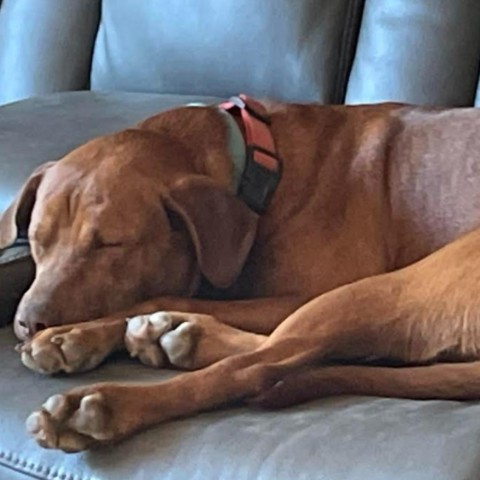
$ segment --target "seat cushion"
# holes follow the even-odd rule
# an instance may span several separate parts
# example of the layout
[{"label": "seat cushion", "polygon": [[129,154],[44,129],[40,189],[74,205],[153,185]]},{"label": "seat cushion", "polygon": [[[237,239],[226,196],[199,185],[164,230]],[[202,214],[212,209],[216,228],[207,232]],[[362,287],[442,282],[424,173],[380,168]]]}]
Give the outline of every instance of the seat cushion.
[{"label": "seat cushion", "polygon": [[9,104],[0,108],[0,212],[5,209],[31,171],[43,162],[59,159],[72,149],[92,138],[131,126],[143,119],[169,108],[191,102],[201,102],[210,103],[221,99],[210,97],[149,94],[121,93],[68,92],[49,95]]},{"label": "seat cushion", "polygon": [[9,327],[0,330],[0,344],[2,364],[2,380],[0,384],[0,479],[18,478],[90,480],[109,479],[148,480],[152,479],[191,480],[286,480],[311,479],[344,480],[477,480],[480,469],[480,404],[433,401],[424,402],[390,399],[349,397],[325,399],[277,412],[261,411],[239,407],[219,410],[161,425],[114,446],[90,452],[67,455],[60,452],[42,449],[25,435],[24,419],[50,395],[78,385],[101,381],[163,381],[170,373],[145,367],[122,357],[116,357],[95,371],[75,376],[51,378],[32,373],[21,365],[13,348],[14,338]]},{"label": "seat cushion", "polygon": [[[130,479],[202,480],[254,480],[320,479],[337,480],[477,480],[480,469],[480,404],[436,401],[422,402],[391,399],[348,397],[326,399],[278,412],[266,412],[240,407],[218,410],[155,427],[117,445],[90,452],[69,455],[39,448],[24,432],[24,419],[50,395],[75,386],[100,381],[157,381],[165,379],[173,373],[144,367],[122,356],[117,356],[95,371],[75,376],[44,377],[29,371],[22,366],[13,348],[16,342],[9,326],[0,330],[1,379],[0,386],[0,479],[91,480]],[[122,128],[148,115],[177,104],[206,99],[153,95],[76,93],[50,96],[0,108],[0,201],[3,209],[33,168],[43,161],[58,158],[71,148],[96,135]],[[15,265],[27,252],[12,249],[0,269],[9,268],[0,279],[0,310],[4,310],[12,293],[12,272],[31,278],[32,271],[21,272]]]}]

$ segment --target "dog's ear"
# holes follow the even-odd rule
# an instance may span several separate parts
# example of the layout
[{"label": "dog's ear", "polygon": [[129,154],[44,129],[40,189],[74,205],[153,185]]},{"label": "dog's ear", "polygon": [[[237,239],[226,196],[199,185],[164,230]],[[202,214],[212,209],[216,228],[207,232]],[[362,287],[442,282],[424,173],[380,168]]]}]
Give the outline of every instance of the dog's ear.
[{"label": "dog's ear", "polygon": [[250,209],[237,197],[210,179],[205,177],[192,175],[184,178],[177,182],[169,191],[167,195],[167,207],[174,211],[184,221],[193,241],[201,271],[211,284],[218,288],[226,288],[231,285],[240,273],[242,269],[255,239],[258,221],[258,215]]},{"label": "dog's ear", "polygon": [[13,202],[4,212],[0,217],[0,250],[12,245],[19,236],[25,236],[26,238],[31,215],[35,201],[37,189],[45,172],[55,162],[48,162],[37,167],[24,184],[16,198]]}]

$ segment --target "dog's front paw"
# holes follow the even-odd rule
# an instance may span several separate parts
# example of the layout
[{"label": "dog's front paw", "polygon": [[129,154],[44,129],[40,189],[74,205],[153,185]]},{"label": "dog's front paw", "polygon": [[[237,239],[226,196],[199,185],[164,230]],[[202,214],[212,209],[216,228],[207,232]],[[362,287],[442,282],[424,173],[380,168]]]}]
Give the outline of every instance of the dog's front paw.
[{"label": "dog's front paw", "polygon": [[111,347],[95,335],[94,330],[80,326],[71,327],[66,326],[49,328],[38,333],[31,339],[16,347],[20,354],[22,363],[28,368],[41,374],[53,374],[61,372],[68,373],[79,372],[93,369],[102,362],[111,351]]},{"label": "dog's front paw", "polygon": [[89,387],[76,389],[64,394],[53,395],[42,405],[41,409],[32,413],[26,420],[26,430],[42,448],[59,449],[69,453],[84,450],[123,438],[128,432],[128,422],[124,421],[127,416],[119,403],[106,384],[100,384]]},{"label": "dog's front paw", "polygon": [[197,338],[200,332],[200,327],[192,319],[192,315],[173,312],[157,312],[152,314],[136,316],[129,319],[125,337],[125,344],[132,357],[138,357],[141,362],[149,366],[160,367],[170,364],[176,367],[187,369],[197,368],[194,361],[194,352]]}]

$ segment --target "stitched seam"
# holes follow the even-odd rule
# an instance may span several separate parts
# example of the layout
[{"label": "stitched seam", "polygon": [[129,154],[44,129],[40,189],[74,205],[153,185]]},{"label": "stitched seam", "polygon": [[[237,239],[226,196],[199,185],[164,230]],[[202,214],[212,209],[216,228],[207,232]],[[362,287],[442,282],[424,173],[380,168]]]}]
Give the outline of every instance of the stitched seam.
[{"label": "stitched seam", "polygon": [[359,28],[361,20],[363,14],[364,0],[349,0],[345,20],[337,71],[337,79],[334,94],[334,103],[344,103],[349,73],[352,61],[355,56],[356,46],[354,48],[354,41],[357,39]]},{"label": "stitched seam", "polygon": [[0,464],[9,469],[26,475],[27,476],[36,480],[94,480],[94,477],[82,477],[76,474],[63,472],[60,472],[54,468],[30,462],[10,452],[0,451]]}]

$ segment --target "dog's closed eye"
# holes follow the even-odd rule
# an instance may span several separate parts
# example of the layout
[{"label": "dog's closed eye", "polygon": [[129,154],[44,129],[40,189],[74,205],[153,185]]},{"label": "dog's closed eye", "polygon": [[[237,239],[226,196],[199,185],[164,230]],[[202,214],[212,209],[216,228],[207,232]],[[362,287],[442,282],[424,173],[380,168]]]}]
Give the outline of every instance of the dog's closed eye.
[{"label": "dog's closed eye", "polygon": [[124,244],[124,242],[107,239],[101,236],[100,232],[96,231],[94,233],[92,237],[91,246],[92,249],[97,250],[101,249],[108,248],[122,247]]}]

